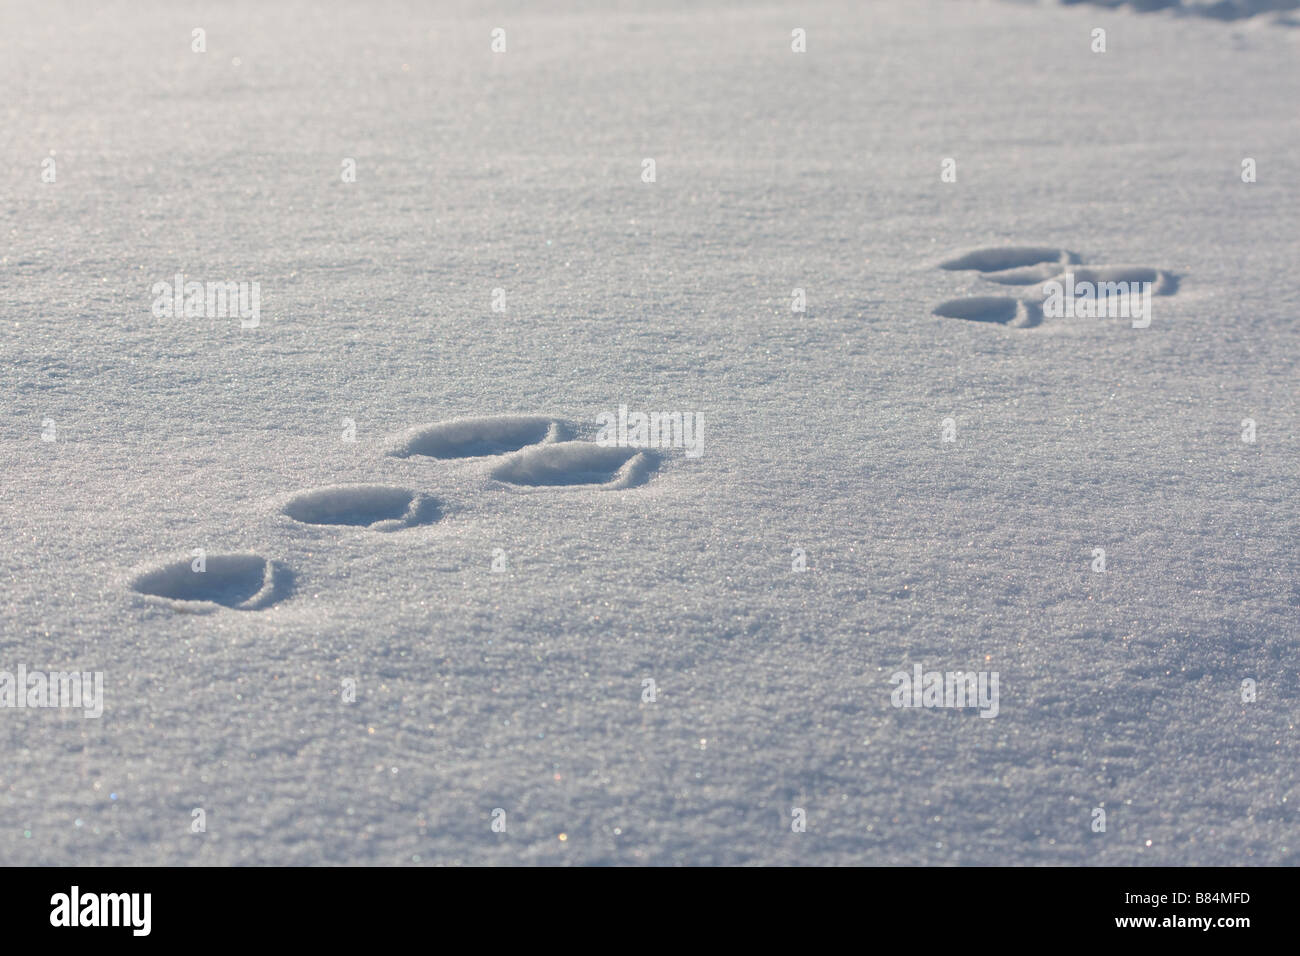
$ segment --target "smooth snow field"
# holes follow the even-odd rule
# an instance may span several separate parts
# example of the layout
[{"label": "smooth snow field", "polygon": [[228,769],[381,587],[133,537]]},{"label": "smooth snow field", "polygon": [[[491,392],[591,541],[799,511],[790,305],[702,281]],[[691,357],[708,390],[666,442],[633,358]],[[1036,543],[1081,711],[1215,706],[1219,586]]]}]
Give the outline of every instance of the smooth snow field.
[{"label": "smooth snow field", "polygon": [[[183,3],[49,0],[0,7],[0,864],[897,864],[1295,864],[1300,862],[1300,391],[1300,12],[1270,10],[1231,21],[1200,3],[1151,12],[1107,5],[924,0],[881,2]],[[1136,312],[1059,316],[1046,302],[1065,281],[1097,288],[1091,305]]]}]

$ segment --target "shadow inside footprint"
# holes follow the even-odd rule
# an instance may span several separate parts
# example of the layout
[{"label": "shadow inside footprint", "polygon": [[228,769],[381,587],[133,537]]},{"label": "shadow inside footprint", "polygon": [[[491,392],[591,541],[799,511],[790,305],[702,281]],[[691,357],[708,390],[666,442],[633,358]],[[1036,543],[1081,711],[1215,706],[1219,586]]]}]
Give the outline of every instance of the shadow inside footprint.
[{"label": "shadow inside footprint", "polygon": [[462,418],[411,429],[398,438],[388,452],[391,456],[404,457],[415,455],[446,459],[499,455],[544,442],[554,442],[565,436],[563,424],[544,416],[502,415],[497,416]]},{"label": "shadow inside footprint", "polygon": [[957,318],[974,321],[1026,327],[1038,324],[1040,315],[1034,304],[1009,297],[985,296],[950,300],[935,307],[933,314],[945,317]]},{"label": "shadow inside footprint", "polygon": [[598,485],[607,489],[629,488],[644,482],[657,465],[657,455],[634,448],[599,445],[587,442],[573,441],[541,445],[516,454],[493,470],[492,477],[501,481],[524,486],[551,486]]},{"label": "shadow inside footprint", "polygon": [[287,502],[281,512],[291,518],[308,524],[362,526],[379,531],[393,531],[438,520],[441,515],[438,503],[432,498],[406,489],[379,485],[337,485],[317,488],[299,493]]},{"label": "shadow inside footprint", "polygon": [[284,598],[292,588],[292,574],[282,565],[251,553],[207,555],[203,571],[195,570],[193,562],[184,559],[137,575],[129,585],[136,593],[163,599],[176,610],[204,613],[223,607],[239,610],[253,610],[266,607]]},{"label": "shadow inside footprint", "polygon": [[[1078,256],[1070,251],[1053,247],[1033,246],[997,247],[975,250],[962,256],[941,263],[939,267],[948,270],[976,270],[982,272],[1000,272],[1034,266],[1044,263],[1071,264],[1079,261]],[[1023,282],[1014,282],[1011,284],[1030,284],[1034,279]]]}]

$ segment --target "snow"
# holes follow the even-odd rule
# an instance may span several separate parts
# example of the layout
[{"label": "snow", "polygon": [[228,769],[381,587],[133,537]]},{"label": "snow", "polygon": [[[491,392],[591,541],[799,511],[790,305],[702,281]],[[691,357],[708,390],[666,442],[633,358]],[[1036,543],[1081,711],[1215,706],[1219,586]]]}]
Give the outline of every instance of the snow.
[{"label": "snow", "polygon": [[[102,718],[67,709],[0,709],[0,860],[8,864],[943,864],[1296,864],[1299,860],[1297,411],[1300,32],[1267,15],[1240,21],[1072,5],[926,0],[904,3],[563,2],[439,5],[54,3],[0,10],[2,180],[0,670],[104,672]],[[974,270],[940,267],[973,251],[1019,247],[1072,251],[1088,269],[1143,268],[1179,277],[1142,330],[1121,319],[1046,319],[1026,327],[933,314],[941,303],[987,296],[1021,303],[1071,259],[1008,284],[990,281],[981,267],[1034,268],[1020,256],[983,258]],[[706,417],[704,454],[596,445],[596,418],[617,407]],[[891,706],[891,675],[923,670],[998,672],[998,712]],[[185,280],[260,283],[260,318],[153,316],[153,284]],[[437,520],[407,520],[415,496],[437,503]],[[641,456],[658,466],[631,479],[612,468]],[[507,53],[490,52],[492,28],[507,29]]]},{"label": "snow", "polygon": [[395,442],[391,454],[400,457],[423,455],[435,458],[459,458],[495,455],[547,441],[556,441],[560,435],[561,424],[543,416],[501,415],[497,416],[467,417],[410,429]]},{"label": "snow", "polygon": [[290,575],[273,562],[251,553],[208,556],[200,551],[192,561],[174,562],[139,574],[131,582],[132,590],[142,595],[161,599],[161,603],[176,611],[190,613],[209,613],[223,607],[241,610],[259,610],[287,596]]},{"label": "snow", "polygon": [[610,490],[630,488],[645,481],[659,461],[655,453],[642,452],[633,447],[603,446],[589,442],[572,441],[540,446],[522,451],[493,469],[490,474],[495,479],[517,485],[537,486],[598,484]]},{"label": "snow", "polygon": [[1072,252],[1051,247],[996,247],[989,249],[978,249],[940,264],[941,268],[948,270],[977,270],[981,272],[995,274],[1014,271],[1033,266],[1045,265],[1053,270],[1080,261],[1078,255]]},{"label": "snow", "polygon": [[294,495],[284,506],[283,513],[295,520],[311,524],[365,526],[372,530],[391,531],[437,520],[438,510],[436,499],[407,489],[378,485],[336,485],[314,489]]}]

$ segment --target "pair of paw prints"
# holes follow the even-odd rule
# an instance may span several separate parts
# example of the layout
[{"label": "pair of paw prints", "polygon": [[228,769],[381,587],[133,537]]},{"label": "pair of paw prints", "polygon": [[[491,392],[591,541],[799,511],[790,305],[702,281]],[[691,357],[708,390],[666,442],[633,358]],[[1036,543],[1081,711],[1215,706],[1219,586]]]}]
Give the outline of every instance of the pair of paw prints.
[{"label": "pair of paw prints", "polygon": [[489,472],[492,479],[519,486],[555,486],[596,485],[607,491],[628,488],[644,482],[658,461],[652,453],[629,447],[600,445],[571,439],[572,429],[562,422],[540,416],[502,416],[455,420],[410,430],[391,445],[387,454],[397,457],[427,456],[436,460],[508,455]]},{"label": "pair of paw prints", "polygon": [[980,249],[941,263],[939,267],[951,271],[977,270],[986,281],[1006,286],[1033,286],[1022,296],[975,296],[949,300],[935,307],[933,315],[1026,328],[1037,326],[1044,321],[1043,301],[1046,295],[1045,284],[1049,282],[1065,283],[1068,272],[1076,284],[1087,282],[1100,288],[1110,283],[1149,283],[1153,295],[1170,295],[1177,291],[1179,277],[1167,271],[1150,267],[1118,266],[1083,267],[1079,256],[1071,251],[1053,247],[1025,246]]},{"label": "pair of paw prints", "polygon": [[[572,430],[565,422],[542,416],[495,416],[457,419],[411,429],[387,443],[386,456],[443,460],[499,458],[489,471],[491,479],[514,486],[538,488],[585,486],[617,491],[644,483],[659,462],[653,452],[627,447],[609,447],[571,438]],[[136,593],[161,600],[178,611],[205,613],[223,607],[238,610],[258,610],[280,601],[292,591],[292,572],[280,563],[252,553],[206,555],[201,561],[179,561],[139,573],[129,584]],[[439,521],[444,513],[444,502],[424,492],[382,484],[344,484],[309,489],[291,495],[280,508],[282,514],[301,524],[362,527],[376,532],[393,532]]]}]

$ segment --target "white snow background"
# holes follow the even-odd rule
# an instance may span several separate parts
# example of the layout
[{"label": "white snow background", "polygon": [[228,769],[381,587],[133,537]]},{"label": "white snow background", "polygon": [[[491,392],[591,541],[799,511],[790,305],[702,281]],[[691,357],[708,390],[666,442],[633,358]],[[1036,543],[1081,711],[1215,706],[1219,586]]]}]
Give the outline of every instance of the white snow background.
[{"label": "white snow background", "polygon": [[[1241,21],[1075,6],[917,0],[904,3],[77,3],[55,0],[0,5],[0,542],[0,669],[104,671],[105,711],[97,721],[70,710],[0,710],[1,864],[848,864],[1237,864],[1298,862],[1297,260],[1300,256],[1300,31],[1266,15]],[[388,455],[409,429],[468,416],[545,416],[590,441],[597,415],[619,407],[702,415],[704,455],[665,451],[656,470],[620,488],[516,485],[500,477],[503,458]],[[1145,265],[1178,275],[1178,292],[1155,298],[1151,327],[1076,318],[1021,328],[933,315],[943,300],[1017,291],[937,264],[974,249],[1023,245],[1059,246],[1091,265]],[[131,589],[134,575],[188,560],[194,548],[277,561],[279,583],[260,609],[189,613]],[[1000,673],[1000,714],[891,707],[891,673],[924,667]],[[436,502],[437,516],[373,493],[390,529],[302,523],[282,511],[299,491],[351,483],[408,489]],[[151,287],[175,276],[261,283],[261,320],[154,317]],[[338,504],[316,496],[296,505],[309,516]],[[507,53],[490,51],[492,28],[507,29]]]}]

